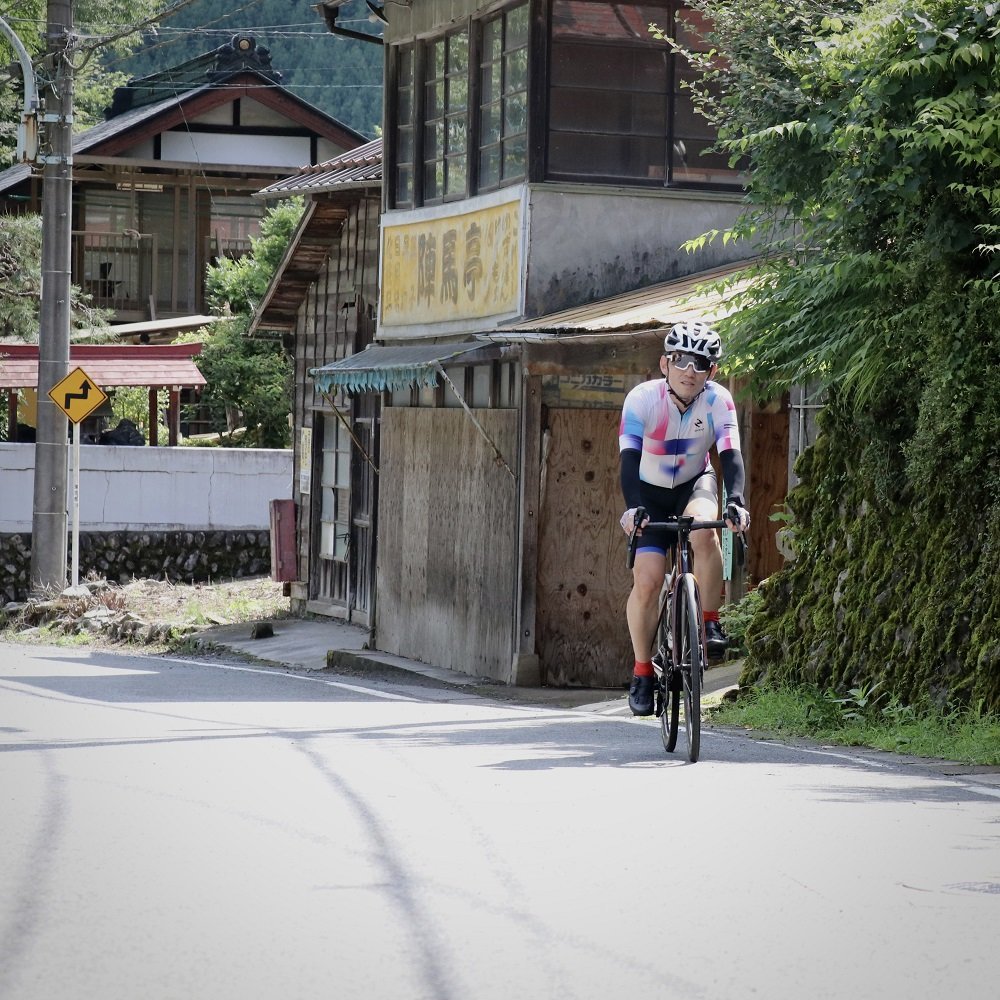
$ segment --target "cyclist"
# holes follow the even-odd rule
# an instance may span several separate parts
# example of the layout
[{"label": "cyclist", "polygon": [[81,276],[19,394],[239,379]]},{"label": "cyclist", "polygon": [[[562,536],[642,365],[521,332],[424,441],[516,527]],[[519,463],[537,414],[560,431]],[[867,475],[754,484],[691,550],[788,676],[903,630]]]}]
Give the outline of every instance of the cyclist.
[{"label": "cyclist", "polygon": [[[619,521],[626,534],[632,533],[637,508],[644,507],[650,520],[656,521],[684,513],[703,521],[718,519],[719,501],[717,478],[708,456],[713,445],[717,448],[728,498],[725,518],[733,531],[746,532],[751,520],[745,499],[745,476],[735,407],[729,390],[713,381],[722,352],[721,338],[708,324],[692,321],[675,324],[665,338],[659,365],[663,378],[640,383],[626,395],[619,431],[621,486],[627,509]],[[636,716],[649,716],[653,711],[655,681],[652,653],[658,617],[658,599],[666,571],[670,534],[662,529],[641,530],[633,568],[633,586],[625,609],[635,660],[628,705]],[[702,598],[708,656],[715,659],[723,655],[728,644],[719,622],[723,575],[722,552],[717,532],[706,530],[691,533],[691,549]]]}]

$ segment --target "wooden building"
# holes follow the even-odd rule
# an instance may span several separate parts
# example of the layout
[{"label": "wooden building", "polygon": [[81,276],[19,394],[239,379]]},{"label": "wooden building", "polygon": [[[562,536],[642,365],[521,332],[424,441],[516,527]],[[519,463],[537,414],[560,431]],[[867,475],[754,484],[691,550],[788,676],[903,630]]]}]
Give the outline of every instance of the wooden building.
[{"label": "wooden building", "polygon": [[[251,34],[237,34],[226,44],[202,56],[117,89],[104,122],[73,137],[73,179],[72,281],[93,296],[94,304],[113,311],[114,323],[148,322],[203,313],[205,264],[222,256],[239,257],[249,249],[249,239],[257,234],[264,207],[251,195],[299,166],[315,163],[364,143],[365,137],[283,89],[268,52]],[[31,165],[17,165],[0,173],[0,213],[40,212],[43,178]]]},{"label": "wooden building", "polygon": [[338,389],[323,395],[309,374],[310,370],[361,351],[372,342],[376,325],[378,246],[382,168],[382,142],[376,140],[263,188],[257,196],[264,200],[300,195],[307,199],[306,211],[250,328],[282,332],[294,355],[294,497],[298,514],[297,548],[294,554],[298,572],[290,592],[296,608],[371,625],[374,594],[377,434],[381,397],[370,393],[352,398]]},{"label": "wooden building", "polygon": [[[734,223],[742,207],[744,176],[717,154],[698,155],[714,141],[709,126],[694,113],[686,87],[694,71],[647,31],[650,21],[683,35],[683,3],[598,3],[591,0],[415,0],[386,8],[385,158],[377,326],[372,346],[312,371],[320,395],[382,396],[374,455],[378,470],[374,635],[377,648],[503,682],[617,687],[626,681],[632,660],[623,610],[630,585],[620,527],[617,430],[623,398],[632,385],[655,374],[665,328],[685,316],[718,317],[728,308],[725,293],[696,291],[714,278],[739,279],[753,248],[719,242],[693,255],[681,248],[687,240]],[[784,494],[788,422],[779,405],[774,413],[747,408],[742,420],[754,517],[752,583],[780,564],[767,515]],[[326,0],[326,22],[335,24],[338,2]]]}]

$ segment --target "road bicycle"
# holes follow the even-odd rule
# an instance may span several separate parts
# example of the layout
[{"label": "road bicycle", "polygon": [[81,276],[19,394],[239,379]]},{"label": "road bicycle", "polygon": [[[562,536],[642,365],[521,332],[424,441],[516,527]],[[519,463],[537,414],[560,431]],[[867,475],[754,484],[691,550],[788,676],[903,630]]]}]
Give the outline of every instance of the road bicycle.
[{"label": "road bicycle", "polygon": [[[690,548],[690,535],[694,531],[729,527],[727,520],[696,521],[691,515],[683,515],[663,521],[641,523],[647,515],[644,508],[637,508],[634,523],[643,530],[660,529],[674,533],[668,552],[670,567],[660,593],[653,665],[657,680],[654,713],[660,719],[663,744],[666,752],[673,752],[676,746],[679,728],[679,705],[683,694],[688,760],[693,763],[699,759],[701,727],[701,690],[707,656],[702,608],[698,583],[692,571],[693,560]],[[634,528],[629,538],[628,567],[632,568],[640,534]]]}]

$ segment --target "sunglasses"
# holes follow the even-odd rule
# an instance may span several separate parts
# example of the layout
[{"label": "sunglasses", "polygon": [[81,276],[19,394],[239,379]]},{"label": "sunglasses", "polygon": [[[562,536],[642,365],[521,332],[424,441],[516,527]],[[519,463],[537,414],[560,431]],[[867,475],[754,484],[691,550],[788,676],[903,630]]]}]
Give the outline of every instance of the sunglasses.
[{"label": "sunglasses", "polygon": [[711,370],[713,363],[711,360],[703,356],[684,352],[674,352],[668,356],[669,363],[675,368],[681,371],[693,366],[694,370],[699,373],[706,373]]}]

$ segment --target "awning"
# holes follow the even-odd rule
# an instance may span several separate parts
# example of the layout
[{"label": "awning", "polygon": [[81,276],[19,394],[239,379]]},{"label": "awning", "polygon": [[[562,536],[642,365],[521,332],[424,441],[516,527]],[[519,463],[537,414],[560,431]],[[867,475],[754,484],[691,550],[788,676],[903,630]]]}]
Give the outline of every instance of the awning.
[{"label": "awning", "polygon": [[447,363],[471,364],[498,358],[500,354],[498,347],[484,347],[481,343],[424,344],[409,346],[372,346],[358,353],[322,367],[310,369],[309,373],[320,392],[327,393],[340,389],[353,393],[371,391],[397,390],[412,387],[435,387],[438,383],[437,366]]},{"label": "awning", "polygon": [[[70,368],[80,367],[100,388],[129,387],[172,388],[203,386],[207,382],[192,359],[203,350],[200,343],[177,345],[142,345],[120,344],[94,345],[70,345]],[[0,390],[38,387],[38,345],[0,343]]]},{"label": "awning", "polygon": [[[547,339],[574,333],[591,335],[590,339],[599,340],[617,334],[661,328],[683,321],[716,322],[733,311],[732,299],[754,280],[754,258],[729,264],[546,315],[502,325],[485,337],[491,340],[515,342]],[[717,282],[726,282],[723,288],[714,287]]]}]

